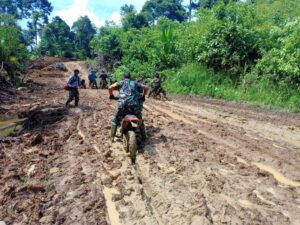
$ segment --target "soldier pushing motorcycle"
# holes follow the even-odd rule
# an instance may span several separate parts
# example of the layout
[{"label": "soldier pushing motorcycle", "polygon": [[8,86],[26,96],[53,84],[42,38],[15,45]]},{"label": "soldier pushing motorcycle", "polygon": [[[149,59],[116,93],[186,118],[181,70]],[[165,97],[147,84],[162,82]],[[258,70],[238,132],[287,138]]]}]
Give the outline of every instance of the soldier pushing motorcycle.
[{"label": "soldier pushing motorcycle", "polygon": [[110,99],[116,99],[112,92],[115,90],[119,90],[119,95],[117,107],[117,111],[114,118],[113,118],[111,127],[110,138],[111,142],[113,142],[117,131],[117,128],[120,124],[123,118],[127,115],[133,115],[137,117],[141,122],[140,129],[142,140],[144,143],[147,139],[145,127],[142,116],[143,102],[145,101],[145,97],[148,91],[148,87],[137,82],[131,79],[130,73],[124,73],[122,81],[114,83],[110,86],[108,90]]},{"label": "soldier pushing motorcycle", "polygon": [[153,97],[155,98],[160,96],[162,94],[165,99],[167,99],[166,92],[162,87],[161,85],[162,81],[162,80],[158,72],[156,72],[156,73],[153,80],[152,79],[150,91],[148,95],[148,98]]}]

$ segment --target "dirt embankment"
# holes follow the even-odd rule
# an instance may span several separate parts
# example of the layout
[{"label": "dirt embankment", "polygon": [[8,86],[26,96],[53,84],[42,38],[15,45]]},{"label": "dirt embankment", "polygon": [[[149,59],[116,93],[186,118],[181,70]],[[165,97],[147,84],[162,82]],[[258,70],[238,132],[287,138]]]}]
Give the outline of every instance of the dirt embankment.
[{"label": "dirt embankment", "polygon": [[[300,224],[300,116],[296,114],[278,113],[263,110],[258,111],[242,105],[223,102],[179,99],[167,102],[147,100],[145,104],[144,117],[150,141],[138,156],[136,166],[131,164],[129,158],[123,150],[120,137],[113,145],[109,145],[108,140],[110,121],[115,109],[115,102],[109,101],[106,90],[80,90],[80,108],[70,108],[68,114],[53,124],[36,128],[17,137],[1,142],[0,161],[0,219],[9,224],[131,224],[160,225],[244,224],[261,224],[296,225]],[[52,69],[40,69],[32,71],[28,77],[37,86],[29,86],[19,94],[23,99],[6,107],[9,112],[14,113],[36,107],[62,107],[68,95],[61,89],[71,71],[76,68],[80,69],[82,76],[86,78],[87,72],[82,62],[66,62],[67,73],[56,67]]]}]

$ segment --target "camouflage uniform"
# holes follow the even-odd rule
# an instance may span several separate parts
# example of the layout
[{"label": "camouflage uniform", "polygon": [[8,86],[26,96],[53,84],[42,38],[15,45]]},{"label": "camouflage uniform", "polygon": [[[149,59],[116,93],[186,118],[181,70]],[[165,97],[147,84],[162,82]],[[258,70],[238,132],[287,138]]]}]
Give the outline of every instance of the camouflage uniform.
[{"label": "camouflage uniform", "polygon": [[166,97],[166,93],[164,89],[160,87],[162,86],[161,85],[162,81],[160,77],[155,77],[152,81],[150,92],[149,92],[148,96],[149,98],[152,94],[156,93],[159,88],[161,88],[161,92],[163,93],[164,97]]},{"label": "camouflage uniform", "polygon": [[140,119],[142,120],[142,112],[143,106],[142,97],[143,89],[144,87],[136,82],[129,79],[125,79],[121,81],[112,85],[115,89],[119,88],[120,89],[120,93],[118,101],[118,107],[117,112],[113,120],[112,119],[112,124],[115,125],[119,126],[122,120],[126,115],[131,114],[136,116]]}]

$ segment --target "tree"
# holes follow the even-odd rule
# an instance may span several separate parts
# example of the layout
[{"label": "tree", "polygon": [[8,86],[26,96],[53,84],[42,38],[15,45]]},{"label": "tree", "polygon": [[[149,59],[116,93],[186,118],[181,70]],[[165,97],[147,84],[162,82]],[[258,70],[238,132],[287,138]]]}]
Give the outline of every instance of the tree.
[{"label": "tree", "polygon": [[93,50],[98,56],[102,56],[103,57],[103,61],[106,67],[112,67],[115,62],[120,61],[121,61],[122,57],[122,52],[119,39],[118,40],[119,33],[123,30],[119,28],[118,28],[115,23],[110,21],[106,21],[106,25],[100,28],[98,33],[95,36],[91,42],[91,45]]},{"label": "tree", "polygon": [[142,13],[137,14],[137,12],[134,7],[133,5],[127,5],[127,4],[121,7],[122,22],[122,25],[125,31],[129,30],[127,29],[133,28],[140,29],[140,28],[148,26],[148,23],[145,15]]},{"label": "tree", "polygon": [[44,25],[48,23],[48,17],[52,11],[53,8],[51,4],[48,0],[1,0],[0,9],[0,13],[8,14],[12,16],[17,20],[25,19],[29,19],[27,26],[28,26],[28,31],[26,37],[28,42],[32,47],[33,45],[37,46],[38,36]]},{"label": "tree", "polygon": [[[199,6],[203,8],[207,8],[210,9],[215,5],[218,3],[222,2],[222,1],[226,4],[230,2],[230,1],[237,2],[241,0],[200,0],[199,2]],[[251,0],[251,2],[254,2],[254,0]]]},{"label": "tree", "polygon": [[187,17],[186,12],[184,8],[181,3],[181,0],[147,0],[142,9],[142,14],[143,12],[146,16],[149,22],[149,24],[154,24],[159,17],[164,16],[171,20],[175,20],[181,22],[183,22],[186,18]]},{"label": "tree", "polygon": [[129,5],[125,4],[125,5],[121,7],[121,16],[123,17],[131,13],[137,14],[135,13],[137,13],[136,10],[132,4]]},{"label": "tree", "polygon": [[27,25],[29,37],[31,42],[31,47],[33,44],[36,48],[38,44],[38,37],[43,28],[48,22],[48,17],[52,11],[53,7],[52,9],[51,3],[48,2],[48,0],[34,0],[31,5],[30,20]]},{"label": "tree", "polygon": [[190,22],[192,18],[192,12],[195,8],[196,9],[200,7],[200,0],[196,1],[192,0],[189,0],[188,10],[188,14],[189,20]]},{"label": "tree", "polygon": [[72,57],[73,56],[74,48],[74,33],[71,32],[70,27],[59,17],[57,16],[53,18],[52,22],[45,26],[42,32],[40,45],[39,48],[40,53],[44,55],[44,54],[52,56],[68,57]]},{"label": "tree", "polygon": [[28,57],[28,53],[26,47],[22,42],[22,35],[20,27],[17,26],[14,17],[10,15],[6,14],[0,14],[0,22],[1,20],[0,27],[0,73],[3,68],[7,73],[11,81],[14,83],[18,82],[17,75],[19,70],[22,69],[22,64]]},{"label": "tree", "polygon": [[41,13],[46,16],[51,14],[53,8],[51,4],[48,0],[1,0],[0,3],[0,13],[3,13],[8,14],[12,16],[17,20],[22,19],[27,19],[31,17],[35,12],[41,12]]},{"label": "tree", "polygon": [[78,50],[80,57],[81,57],[85,58],[86,56],[91,57],[91,53],[90,42],[93,38],[96,33],[96,30],[94,26],[90,20],[87,16],[83,16],[85,17],[81,17],[75,22],[74,23],[72,27],[72,30],[75,34],[75,46],[76,50]]},{"label": "tree", "polygon": [[28,43],[32,46],[34,45],[37,46],[38,36],[44,25],[48,23],[48,17],[52,11],[53,8],[51,4],[48,0],[1,0],[0,9],[0,13],[8,14],[12,16],[17,20],[24,19],[29,19],[27,26],[28,26],[28,30],[26,38],[28,39]]}]

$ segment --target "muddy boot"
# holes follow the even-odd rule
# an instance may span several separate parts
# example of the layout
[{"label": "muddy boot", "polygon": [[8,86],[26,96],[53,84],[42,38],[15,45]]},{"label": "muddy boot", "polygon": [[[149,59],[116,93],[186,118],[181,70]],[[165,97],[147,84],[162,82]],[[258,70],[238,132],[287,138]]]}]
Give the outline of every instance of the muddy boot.
[{"label": "muddy boot", "polygon": [[147,137],[144,123],[142,123],[140,127],[141,136],[142,138],[142,140],[145,144],[148,140],[148,137]]},{"label": "muddy boot", "polygon": [[72,101],[68,100],[67,101],[65,104],[66,107],[69,107],[69,103]]},{"label": "muddy boot", "polygon": [[114,142],[114,138],[116,134],[117,130],[117,125],[113,125],[111,126],[110,137],[110,142],[113,143]]}]

